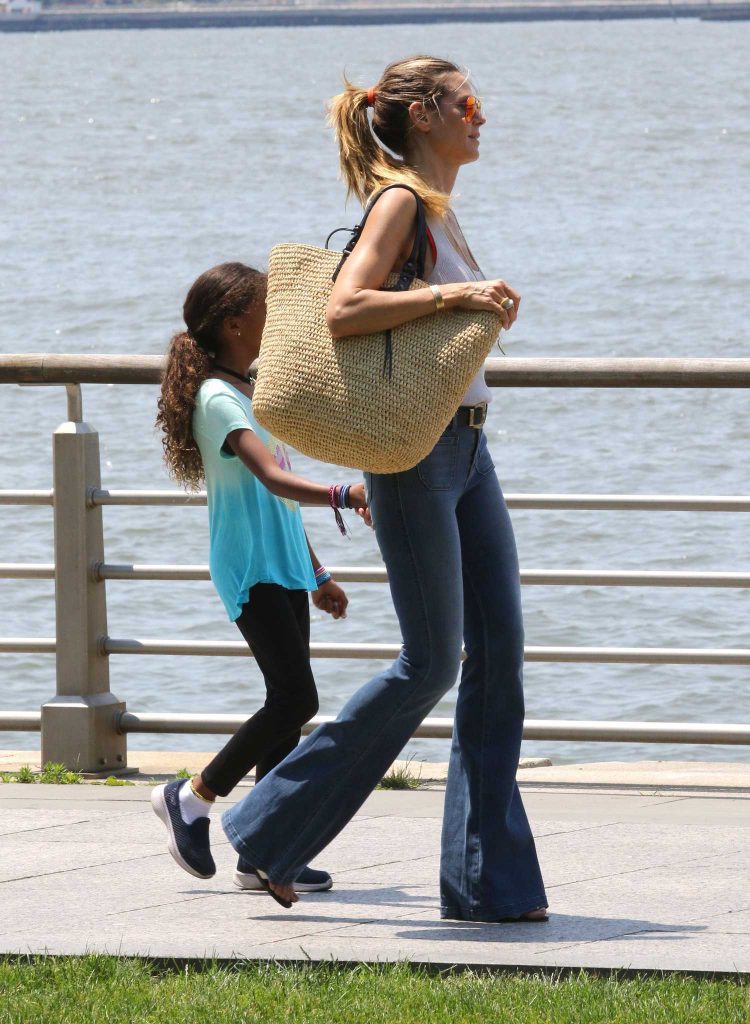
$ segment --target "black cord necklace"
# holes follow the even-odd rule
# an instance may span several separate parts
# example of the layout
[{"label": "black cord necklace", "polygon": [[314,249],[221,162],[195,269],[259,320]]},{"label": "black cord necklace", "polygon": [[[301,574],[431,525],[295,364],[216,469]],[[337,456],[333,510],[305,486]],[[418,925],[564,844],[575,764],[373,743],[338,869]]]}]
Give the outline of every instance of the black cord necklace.
[{"label": "black cord necklace", "polygon": [[220,364],[214,363],[214,369],[221,371],[247,384],[252,386],[254,383],[253,379],[248,375],[242,374]]}]

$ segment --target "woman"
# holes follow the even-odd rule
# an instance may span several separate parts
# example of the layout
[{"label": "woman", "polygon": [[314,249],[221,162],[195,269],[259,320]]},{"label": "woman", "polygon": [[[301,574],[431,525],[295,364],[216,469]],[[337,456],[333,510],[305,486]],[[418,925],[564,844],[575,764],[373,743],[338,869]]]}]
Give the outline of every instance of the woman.
[{"label": "woman", "polygon": [[[545,921],[547,903],[532,836],[515,781],[524,712],[522,684],[523,638],[518,564],[513,532],[481,426],[491,397],[480,371],[431,454],[410,472],[366,476],[368,502],[403,636],[403,651],[395,663],[353,695],[334,722],[321,727],[222,819],[226,833],[237,850],[265,872],[277,897],[293,902],[292,881],[297,870],[328,844],[358,809],[419,724],[454,683],[459,670],[463,638],[468,656],[462,669],[445,802],[440,879],[442,918],[476,921]],[[390,271],[399,269],[412,250],[417,199],[405,188],[390,189],[376,202],[359,241],[336,280],[326,315],[333,335],[344,337],[380,331],[444,308],[496,311],[507,329],[516,319],[520,297],[501,280],[483,280],[448,203],[460,166],[478,159],[480,126],[486,122],[466,75],[453,63],[429,57],[415,57],[389,65],[376,86],[366,91],[350,85],[331,102],[331,119],[339,142],[342,172],[351,192],[364,202],[387,184],[408,183],[424,199],[436,253],[425,270],[432,287],[400,293],[380,290]],[[402,157],[396,161],[382,146]],[[367,117],[373,107],[372,132]]]}]

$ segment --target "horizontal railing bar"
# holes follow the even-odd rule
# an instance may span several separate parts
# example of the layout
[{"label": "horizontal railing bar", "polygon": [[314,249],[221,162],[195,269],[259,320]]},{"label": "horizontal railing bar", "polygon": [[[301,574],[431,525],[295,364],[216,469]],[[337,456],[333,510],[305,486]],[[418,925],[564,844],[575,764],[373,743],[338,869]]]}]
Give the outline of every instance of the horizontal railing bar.
[{"label": "horizontal railing bar", "polygon": [[[706,511],[710,512],[739,511],[750,511],[750,496],[670,495],[566,494],[538,494],[512,493],[505,496],[508,508],[548,510],[555,509],[609,511]],[[174,490],[106,490],[92,490],[89,496],[91,506],[113,505],[134,506],[203,506],[207,503],[206,492],[202,491],[191,493]]]},{"label": "horizontal railing bar", "polygon": [[689,722],[663,722],[540,720],[528,719],[525,723],[523,734],[525,740],[568,741],[578,740],[601,742],[632,742],[710,744],[750,744],[750,724],[699,723]]},{"label": "horizontal railing bar", "polygon": [[[750,665],[750,649],[557,647],[549,646],[530,646],[525,649],[526,662],[625,664],[721,665]],[[152,639],[110,638],[102,640],[101,649],[104,654],[187,656],[217,656],[252,657],[250,650],[242,641],[168,641]],[[399,656],[402,646],[395,644],[355,644],[319,643],[310,645],[311,658],[392,660]],[[54,638],[0,638],[0,653],[55,653],[56,645]]]},{"label": "horizontal railing bar", "polygon": [[8,711],[0,710],[0,731],[41,731],[41,710],[23,711]]},{"label": "horizontal railing bar", "polygon": [[21,653],[54,654],[56,651],[56,642],[55,638],[26,638],[8,637],[6,638],[0,638],[0,653]]},{"label": "horizontal railing bar", "polygon": [[[525,740],[551,740],[560,741],[581,740],[617,742],[704,743],[717,744],[750,744],[750,724],[659,722],[538,720],[529,718],[524,725],[523,736]],[[218,714],[210,715],[200,714],[138,713],[127,711],[119,716],[119,727],[122,732],[208,734],[233,734],[247,720],[245,715]],[[453,720],[449,718],[426,718],[413,735],[420,738],[448,739],[452,736]],[[317,716],[303,727],[303,733],[309,733],[319,725],[333,720],[333,716]]]},{"label": "horizontal railing bar", "polygon": [[485,380],[490,387],[550,387],[641,388],[750,387],[750,359],[672,358],[491,358],[485,362]]},{"label": "horizontal railing bar", "polygon": [[[624,586],[663,587],[750,588],[750,573],[730,572],[690,572],[598,570],[564,570],[521,570],[521,583],[526,585]],[[95,571],[98,580],[209,581],[210,573],[207,565],[143,564],[120,564],[100,563]],[[387,583],[387,570],[383,567],[353,567],[329,566],[329,570],[337,581],[349,583]],[[7,566],[0,563],[0,578]]]},{"label": "horizontal railing bar", "polygon": [[[485,374],[488,385],[498,387],[633,387],[637,388],[750,387],[750,358],[491,358],[485,362]],[[40,353],[36,354],[11,354],[0,356],[0,383],[32,384],[107,383],[134,384],[156,384],[160,383],[164,362],[164,356],[131,355],[91,355]]]},{"label": "horizontal railing bar", "polygon": [[[120,714],[118,718],[118,728],[122,732],[164,733],[168,732],[192,734],[233,734],[247,720],[247,716],[230,714],[172,713],[140,713],[127,711]],[[454,720],[447,718],[428,718],[422,722],[413,735],[417,737],[434,738],[451,738]],[[302,727],[302,733],[308,734],[319,725],[334,720],[334,716],[321,715],[315,717]]]},{"label": "horizontal railing bar", "polygon": [[654,648],[627,648],[532,646],[525,648],[524,659],[528,662],[633,664],[714,665],[741,665],[750,664],[750,649]]},{"label": "horizontal railing bar", "polygon": [[545,585],[667,587],[745,588],[750,586],[750,573],[734,572],[687,572],[620,570],[591,570],[587,569],[575,570],[526,570],[521,572],[521,582],[526,585]]},{"label": "horizontal railing bar", "polygon": [[92,489],[89,495],[89,503],[92,507],[99,506],[189,506],[205,506],[207,502],[206,491],[200,491],[191,493],[175,490],[121,490]]},{"label": "horizontal railing bar", "polygon": [[46,353],[31,354],[11,354],[0,356],[0,383],[33,384],[108,383],[131,384],[159,384],[164,363],[164,356],[132,355],[111,355],[95,354],[89,355]]},{"label": "horizontal railing bar", "polygon": [[53,563],[26,564],[27,563],[0,563],[0,578],[11,579],[54,579],[55,575],[55,567]]},{"label": "horizontal railing bar", "polygon": [[100,580],[113,580],[206,581],[210,580],[210,574],[208,566],[203,564],[189,565],[159,564],[120,564],[100,563],[96,569],[96,577]]},{"label": "horizontal railing bar", "polygon": [[[682,722],[649,722],[527,719],[524,725],[524,740],[618,742],[636,742],[702,744],[750,744],[750,724],[738,724]],[[117,724],[120,731],[128,733],[163,733],[206,735],[233,734],[246,720],[246,715],[185,713],[141,713],[126,711],[119,716]],[[0,731],[41,731],[41,711],[0,711]],[[453,719],[436,717],[425,719],[413,735],[419,738],[448,739],[452,737]],[[308,733],[322,723],[332,721],[334,716],[317,716],[303,727],[303,732]]]},{"label": "horizontal railing bar", "polygon": [[517,493],[505,495],[507,506],[515,509],[538,510],[563,509],[585,511],[694,511],[717,512],[750,511],[750,496],[670,495],[577,494],[527,494]]},{"label": "horizontal railing bar", "polygon": [[[531,662],[649,664],[750,665],[750,649],[630,648],[531,646],[525,648],[525,661]],[[102,643],[102,650],[108,654],[144,655],[252,657],[250,650],[243,641],[167,641],[155,639],[124,639],[108,637]],[[395,659],[401,653],[401,645],[382,643],[361,644],[317,643],[310,646],[311,657],[339,659]]]},{"label": "horizontal railing bar", "polygon": [[[109,655],[145,655],[253,657],[252,653],[247,645],[241,641],[169,641],[154,639],[117,638],[109,637],[102,642],[102,650]],[[400,645],[383,643],[379,644],[310,644],[310,657],[321,658],[385,659],[392,660],[398,656],[401,649]]]},{"label": "horizontal railing bar", "polygon": [[[510,493],[505,496],[509,508],[531,510],[566,509],[570,510],[617,511],[750,511],[750,497],[742,496],[701,495],[628,495],[606,494],[552,494]],[[189,493],[172,489],[166,490],[150,490],[96,489],[88,496],[91,506],[115,505],[130,506],[206,506],[205,491]],[[54,505],[54,492],[51,490],[0,490],[0,505]]]},{"label": "horizontal railing bar", "polygon": [[54,503],[54,492],[51,490],[0,490],[0,505],[41,505],[52,506]]}]

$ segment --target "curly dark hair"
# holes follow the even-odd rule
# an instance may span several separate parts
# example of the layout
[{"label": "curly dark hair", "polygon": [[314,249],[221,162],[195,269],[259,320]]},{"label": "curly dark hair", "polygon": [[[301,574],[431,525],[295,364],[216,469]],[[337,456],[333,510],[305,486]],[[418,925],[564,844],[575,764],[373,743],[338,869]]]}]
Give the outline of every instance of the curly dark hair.
[{"label": "curly dark hair", "polygon": [[221,344],[221,326],[228,317],[242,315],[249,307],[265,300],[266,274],[240,263],[231,261],[212,268],[198,277],[189,290],[183,308],[183,317],[188,330],[174,335],[169,345],[165,369],[163,373],[156,425],[163,433],[164,457],[171,477],[190,490],[197,490],[204,479],[204,469],[200,453],[192,432],[192,418],[197,393],[202,383],[213,372],[214,358]]}]

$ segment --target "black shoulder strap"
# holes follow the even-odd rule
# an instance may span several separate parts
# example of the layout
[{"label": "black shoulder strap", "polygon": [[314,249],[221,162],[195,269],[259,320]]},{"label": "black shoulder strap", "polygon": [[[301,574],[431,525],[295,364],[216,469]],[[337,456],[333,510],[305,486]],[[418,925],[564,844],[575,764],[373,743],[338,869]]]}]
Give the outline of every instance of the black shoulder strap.
[{"label": "black shoulder strap", "polygon": [[424,272],[427,244],[427,232],[424,202],[417,192],[409,185],[396,183],[384,187],[373,196],[368,203],[361,221],[355,228],[343,251],[341,259],[332,276],[332,280],[335,281],[344,263],[358,242],[368,217],[378,199],[387,191],[393,188],[405,188],[416,197],[416,229],[414,242],[411,253],[400,273],[399,280],[392,290],[406,290],[415,278],[424,276]]}]

